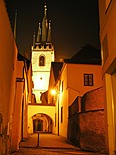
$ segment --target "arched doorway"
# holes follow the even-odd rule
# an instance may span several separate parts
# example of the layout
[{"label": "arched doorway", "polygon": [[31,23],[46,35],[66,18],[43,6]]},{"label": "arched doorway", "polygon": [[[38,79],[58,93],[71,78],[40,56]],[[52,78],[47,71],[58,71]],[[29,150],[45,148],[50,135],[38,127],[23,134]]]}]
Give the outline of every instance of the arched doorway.
[{"label": "arched doorway", "polygon": [[38,119],[34,119],[33,122],[33,128],[34,132],[41,131],[43,131],[43,120]]},{"label": "arched doorway", "polygon": [[39,131],[44,132],[50,132],[51,134],[52,130],[52,126],[53,127],[52,123],[52,119],[47,115],[42,113],[37,113],[39,114],[35,114],[32,118],[33,122],[33,131],[34,133]]}]

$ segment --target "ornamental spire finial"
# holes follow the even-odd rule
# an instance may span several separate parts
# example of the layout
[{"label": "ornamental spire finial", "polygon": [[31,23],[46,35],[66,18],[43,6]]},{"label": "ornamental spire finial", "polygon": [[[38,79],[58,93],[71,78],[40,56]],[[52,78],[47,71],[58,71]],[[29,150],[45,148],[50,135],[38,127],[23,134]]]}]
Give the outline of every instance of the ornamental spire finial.
[{"label": "ornamental spire finial", "polygon": [[44,14],[46,17],[47,11],[47,7],[45,3],[44,8]]}]

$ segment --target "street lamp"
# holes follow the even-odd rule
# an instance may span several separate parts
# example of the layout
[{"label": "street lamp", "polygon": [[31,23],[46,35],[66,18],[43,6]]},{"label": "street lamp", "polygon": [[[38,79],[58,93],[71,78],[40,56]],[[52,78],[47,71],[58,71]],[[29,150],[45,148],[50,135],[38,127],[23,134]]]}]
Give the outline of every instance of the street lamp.
[{"label": "street lamp", "polygon": [[50,94],[51,92],[52,98],[52,103],[53,105],[56,98],[57,92],[55,89],[51,89]]}]

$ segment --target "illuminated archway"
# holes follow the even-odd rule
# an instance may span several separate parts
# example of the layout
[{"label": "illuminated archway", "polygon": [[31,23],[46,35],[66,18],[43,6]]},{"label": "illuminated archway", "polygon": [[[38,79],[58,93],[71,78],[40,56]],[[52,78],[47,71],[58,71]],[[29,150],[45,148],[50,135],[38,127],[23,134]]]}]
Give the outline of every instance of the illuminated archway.
[{"label": "illuminated archway", "polygon": [[45,114],[41,113],[38,113],[32,116],[33,128],[33,133],[36,132],[41,132],[39,131],[43,132],[47,132],[51,133],[52,131],[53,124],[52,121],[51,117]]}]

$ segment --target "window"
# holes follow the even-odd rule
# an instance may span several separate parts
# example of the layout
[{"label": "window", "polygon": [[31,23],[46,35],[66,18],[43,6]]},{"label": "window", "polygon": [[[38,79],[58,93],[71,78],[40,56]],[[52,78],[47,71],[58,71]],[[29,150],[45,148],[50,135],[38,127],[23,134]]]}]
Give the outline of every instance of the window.
[{"label": "window", "polygon": [[63,107],[61,107],[61,124],[63,121]]},{"label": "window", "polygon": [[84,74],[84,86],[93,86],[93,74]]},{"label": "window", "polygon": [[43,55],[39,57],[39,66],[45,66],[45,55],[44,57]]}]

